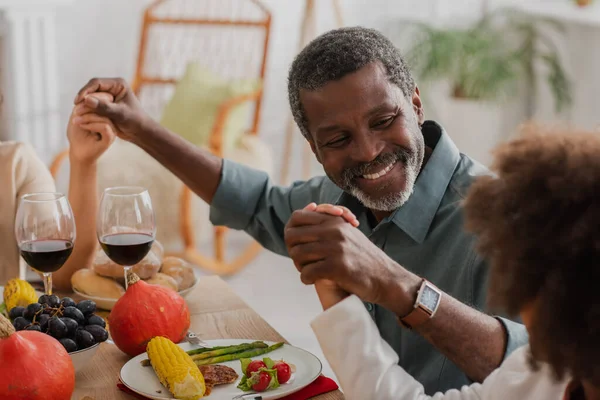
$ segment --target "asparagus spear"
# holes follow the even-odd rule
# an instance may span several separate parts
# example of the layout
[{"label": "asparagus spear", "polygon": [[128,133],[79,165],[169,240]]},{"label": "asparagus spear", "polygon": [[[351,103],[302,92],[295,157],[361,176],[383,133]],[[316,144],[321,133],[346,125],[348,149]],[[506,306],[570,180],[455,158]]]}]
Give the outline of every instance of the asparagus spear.
[{"label": "asparagus spear", "polygon": [[[267,344],[261,341],[256,341],[256,342],[240,344],[241,345],[219,346],[208,348],[201,348],[189,350],[186,353],[194,358],[201,356],[207,353],[212,353],[212,355],[203,358],[208,358],[247,350],[255,348],[268,348]],[[139,362],[143,366],[150,366],[150,359],[145,359]]]},{"label": "asparagus spear", "polygon": [[[193,360],[207,359],[228,354],[236,353],[252,349],[261,348],[267,348],[268,346],[263,342],[254,342],[252,343],[244,343],[239,345],[229,346],[221,348],[214,348],[210,351],[206,351],[199,354],[192,355]],[[190,354],[190,352],[187,353]]]},{"label": "asparagus spear", "polygon": [[272,345],[266,348],[260,348],[248,350],[241,352],[229,354],[224,355],[206,359],[198,359],[193,361],[199,366],[204,365],[214,364],[245,358],[250,358],[265,354],[275,350],[283,346],[284,342],[280,342]]}]

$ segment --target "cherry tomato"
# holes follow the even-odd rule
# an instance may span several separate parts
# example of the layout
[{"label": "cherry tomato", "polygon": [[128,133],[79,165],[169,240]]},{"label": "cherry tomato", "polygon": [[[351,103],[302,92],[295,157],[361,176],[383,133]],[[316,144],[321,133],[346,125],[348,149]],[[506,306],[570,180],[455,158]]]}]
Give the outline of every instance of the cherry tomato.
[{"label": "cherry tomato", "polygon": [[259,373],[259,381],[252,386],[252,389],[257,392],[265,391],[269,385],[271,381],[271,377],[267,372],[263,371]]},{"label": "cherry tomato", "polygon": [[286,363],[282,361],[276,363],[273,367],[277,372],[278,383],[282,384],[288,382],[291,376],[291,370],[290,366]]},{"label": "cherry tomato", "polygon": [[253,360],[248,366],[246,370],[246,377],[250,377],[252,373],[257,371],[261,369],[262,368],[266,368],[266,364],[261,360]]}]

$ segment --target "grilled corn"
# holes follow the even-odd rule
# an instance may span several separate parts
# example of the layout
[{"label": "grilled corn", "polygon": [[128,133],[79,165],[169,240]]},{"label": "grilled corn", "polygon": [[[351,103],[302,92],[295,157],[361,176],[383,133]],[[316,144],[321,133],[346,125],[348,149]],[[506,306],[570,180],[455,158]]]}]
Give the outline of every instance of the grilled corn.
[{"label": "grilled corn", "polygon": [[189,355],[182,349],[170,340],[164,337],[155,337],[147,344],[147,351],[150,362],[156,374],[160,381],[173,395],[176,399],[187,400],[197,400],[204,396],[206,389],[204,378],[202,374]]},{"label": "grilled corn", "polygon": [[25,307],[32,303],[36,303],[38,299],[34,289],[27,281],[20,279],[13,279],[8,281],[4,289],[4,294],[3,296],[7,311],[9,311],[13,308],[19,306]]}]

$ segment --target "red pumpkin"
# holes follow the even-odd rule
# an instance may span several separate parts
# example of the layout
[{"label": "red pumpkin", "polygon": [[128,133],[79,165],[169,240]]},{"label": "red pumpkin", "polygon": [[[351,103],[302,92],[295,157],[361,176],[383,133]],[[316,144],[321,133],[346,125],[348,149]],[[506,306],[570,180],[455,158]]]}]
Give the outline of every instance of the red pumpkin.
[{"label": "red pumpkin", "polygon": [[0,399],[5,400],[69,400],[74,390],[75,384],[75,371],[70,357],[64,347],[54,338],[46,334],[36,331],[16,331],[8,319],[0,314]]},{"label": "red pumpkin", "polygon": [[125,353],[131,356],[135,356],[145,352],[147,343],[155,336],[163,336],[176,343],[182,342],[190,326],[190,313],[186,302],[178,293],[171,289],[165,287],[149,284],[139,279],[137,275],[131,273],[128,278],[128,288],[126,292],[115,304],[108,318],[111,337],[117,347]]}]

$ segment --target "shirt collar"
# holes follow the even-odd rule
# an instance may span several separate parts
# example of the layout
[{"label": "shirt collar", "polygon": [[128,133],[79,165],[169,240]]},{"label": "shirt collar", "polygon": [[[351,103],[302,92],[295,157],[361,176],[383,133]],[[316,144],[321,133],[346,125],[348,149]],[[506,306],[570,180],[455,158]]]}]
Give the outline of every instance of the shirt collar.
[{"label": "shirt collar", "polygon": [[[391,221],[418,243],[422,243],[425,239],[456,168],[460,160],[460,154],[456,146],[442,127],[434,121],[427,121],[421,126],[426,146],[434,149],[427,163],[417,178],[412,195],[404,205],[396,210],[380,223],[385,223]],[[358,217],[365,209],[356,198],[344,192],[340,196],[336,203],[347,207]]]}]

